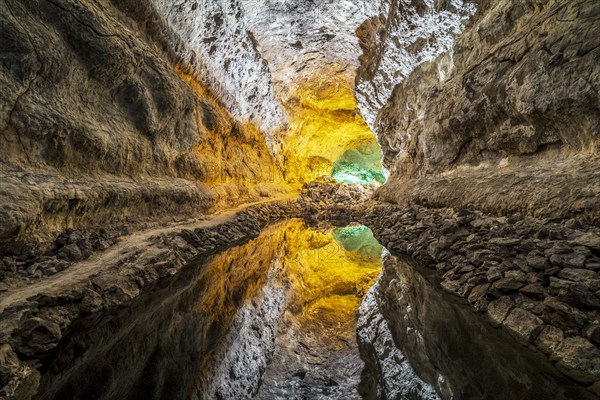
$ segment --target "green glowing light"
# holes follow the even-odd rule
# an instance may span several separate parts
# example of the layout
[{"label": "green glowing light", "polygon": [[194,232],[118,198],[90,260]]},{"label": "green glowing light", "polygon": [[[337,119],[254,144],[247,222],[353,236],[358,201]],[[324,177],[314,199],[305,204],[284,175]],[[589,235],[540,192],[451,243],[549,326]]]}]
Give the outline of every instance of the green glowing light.
[{"label": "green glowing light", "polygon": [[381,165],[382,152],[375,141],[372,144],[355,149],[348,150],[334,163],[331,175],[333,179],[340,183],[356,183],[365,185],[376,181],[384,184],[385,178]]},{"label": "green glowing light", "polygon": [[339,244],[346,250],[352,253],[371,259],[380,259],[381,257],[383,247],[379,243],[369,228],[361,225],[334,229],[332,233],[335,241]]}]

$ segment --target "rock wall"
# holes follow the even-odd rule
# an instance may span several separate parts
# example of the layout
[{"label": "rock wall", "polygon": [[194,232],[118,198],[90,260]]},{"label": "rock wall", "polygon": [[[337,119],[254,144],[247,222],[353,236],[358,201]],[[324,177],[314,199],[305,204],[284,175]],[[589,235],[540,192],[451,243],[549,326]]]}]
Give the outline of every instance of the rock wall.
[{"label": "rock wall", "polygon": [[[454,36],[462,31],[466,18],[474,12],[475,8],[473,4],[459,0],[448,1],[406,0],[383,0],[378,3],[378,10],[361,24],[356,33],[363,51],[356,82],[356,97],[361,111],[369,126],[377,132],[377,119],[379,111],[390,99],[393,89],[410,75],[420,64],[433,59],[441,53],[451,49]],[[383,147],[393,146],[392,142]],[[385,140],[385,135],[382,135],[381,140]]]},{"label": "rock wall", "polygon": [[[181,42],[147,2],[45,0],[26,2],[7,0],[0,3],[0,41],[2,48],[0,79],[3,89],[0,95],[1,178],[0,197],[2,203],[0,237],[3,252],[27,253],[36,243],[49,241],[54,234],[70,227],[89,228],[119,224],[136,224],[149,219],[157,223],[209,211],[222,198],[238,201],[259,196],[261,189],[249,190],[247,183],[260,181],[281,183],[280,175],[257,127],[237,122],[202,85],[174,67],[181,62],[175,50]],[[213,187],[226,185],[219,190]]]},{"label": "rock wall", "polygon": [[271,82],[271,71],[262,55],[258,43],[249,27],[250,19],[258,12],[259,2],[244,0],[193,1],[187,0],[168,1],[164,0],[150,0],[156,7],[157,11],[172,30],[182,45],[175,50],[193,71],[195,76],[200,77],[219,98],[236,119],[241,122],[250,122],[258,126],[267,136],[269,145],[274,149],[277,139],[275,135],[284,123],[284,113],[275,98],[274,88]]},{"label": "rock wall", "polygon": [[[373,121],[370,110],[376,110],[375,128],[384,153],[384,163],[391,171],[391,179],[380,195],[384,201],[413,201],[430,206],[471,206],[493,212],[524,212],[541,216],[562,216],[585,215],[592,220],[598,221],[598,161],[597,152],[600,115],[598,90],[600,58],[598,27],[600,5],[594,1],[579,0],[570,2],[521,0],[496,2],[478,1],[476,14],[466,22],[466,30],[456,38],[448,51],[417,67],[408,76],[402,62],[415,66],[414,57],[402,56],[399,64],[391,55],[381,54],[382,43],[398,41],[409,54],[414,45],[395,29],[375,20],[363,26],[363,73],[359,76],[357,97],[369,121]],[[379,74],[394,86],[391,97],[379,96],[371,89],[382,86],[377,83]],[[430,30],[418,34],[414,43],[427,43]],[[438,2],[445,10],[459,9],[455,3]],[[442,39],[434,48],[448,47]],[[424,15],[437,15],[423,7]],[[410,19],[410,9],[400,11]],[[457,18],[443,17],[449,23]],[[386,77],[396,74],[396,80]]]}]

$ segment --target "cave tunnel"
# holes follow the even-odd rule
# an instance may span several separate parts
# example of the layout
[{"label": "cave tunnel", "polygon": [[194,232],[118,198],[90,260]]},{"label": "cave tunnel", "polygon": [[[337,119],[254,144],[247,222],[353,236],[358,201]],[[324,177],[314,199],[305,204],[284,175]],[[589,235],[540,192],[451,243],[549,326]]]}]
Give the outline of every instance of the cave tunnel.
[{"label": "cave tunnel", "polygon": [[37,400],[223,399],[504,400],[539,399],[565,400],[600,399],[600,2],[594,0],[78,0],[2,0],[0,10],[0,399]]}]

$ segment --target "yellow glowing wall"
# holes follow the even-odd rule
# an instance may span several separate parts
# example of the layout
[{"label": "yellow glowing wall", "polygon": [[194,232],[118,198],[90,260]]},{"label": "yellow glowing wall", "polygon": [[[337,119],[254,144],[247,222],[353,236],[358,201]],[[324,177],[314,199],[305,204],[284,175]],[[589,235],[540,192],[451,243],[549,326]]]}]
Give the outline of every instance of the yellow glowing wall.
[{"label": "yellow glowing wall", "polygon": [[217,203],[241,201],[289,190],[288,186],[283,178],[281,169],[265,142],[263,133],[253,124],[238,124],[228,112],[204,86],[182,68],[177,67],[176,71],[182,79],[194,90],[198,97],[196,109],[197,122],[201,139],[195,149],[195,153],[202,161],[202,165],[204,169],[201,181],[211,187],[213,193],[217,199]]},{"label": "yellow glowing wall", "polygon": [[346,150],[377,145],[375,137],[358,111],[353,90],[353,75],[338,66],[332,66],[319,72],[310,78],[299,82],[297,88],[288,93],[282,101],[289,115],[289,129],[283,141],[285,176],[291,182],[304,183],[324,175],[330,175],[335,161],[341,157]]}]

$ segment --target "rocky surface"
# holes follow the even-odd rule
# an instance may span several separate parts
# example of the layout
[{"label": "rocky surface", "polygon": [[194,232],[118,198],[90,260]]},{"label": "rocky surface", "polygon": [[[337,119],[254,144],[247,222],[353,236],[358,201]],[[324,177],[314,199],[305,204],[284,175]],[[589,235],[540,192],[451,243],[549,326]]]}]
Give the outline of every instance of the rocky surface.
[{"label": "rocky surface", "polygon": [[[360,110],[369,125],[376,133],[380,132],[377,120],[379,112],[388,102],[396,86],[406,79],[421,64],[436,58],[439,54],[452,50],[454,37],[462,31],[469,16],[474,13],[476,6],[470,2],[462,1],[384,0],[378,2],[376,12],[364,20],[356,32],[363,52],[356,80],[356,96]],[[386,154],[396,149],[397,143],[388,140],[388,132],[383,130],[378,138]],[[450,62],[440,67],[440,75],[449,73],[452,66]]]},{"label": "rocky surface", "polygon": [[487,316],[492,325],[500,327],[524,345],[535,347],[553,360],[557,368],[566,375],[595,391],[593,384],[600,379],[597,368],[600,343],[594,335],[600,321],[600,230],[577,220],[548,219],[544,220],[518,215],[509,218],[492,216],[463,209],[398,208],[391,205],[375,204],[362,221],[372,228],[379,241],[392,252],[411,256],[425,266],[437,272],[441,289],[464,299],[477,311]]},{"label": "rocky surface", "polygon": [[1,254],[28,255],[50,245],[59,234],[69,228],[81,229],[114,228],[125,223],[130,226],[150,221],[156,224],[206,213],[222,201],[242,201],[258,197],[260,192],[274,194],[272,186],[281,185],[281,175],[260,131],[256,127],[244,126],[233,118],[205,87],[175,67],[179,62],[169,30],[146,2],[74,1],[67,0],[26,2],[8,0],[0,3],[2,55],[0,74],[3,90],[0,96],[0,135],[4,144],[0,150],[0,198],[2,202],[0,236]]},{"label": "rocky surface", "polygon": [[[361,306],[358,337],[367,366],[365,376],[370,378],[370,398],[402,399],[406,398],[427,399],[521,399],[525,398],[548,399],[598,399],[597,395],[586,389],[587,383],[578,383],[562,374],[564,368],[559,365],[553,366],[550,360],[532,347],[523,347],[517,344],[511,334],[515,332],[534,336],[544,322],[521,308],[513,308],[507,319],[515,322],[513,331],[497,330],[450,295],[441,291],[435,274],[405,259],[389,256],[384,259],[382,275]],[[595,368],[589,360],[597,350],[593,345],[583,346],[585,339],[573,337],[564,340],[562,345],[569,354],[565,360],[571,364],[577,359],[577,368]]]},{"label": "rocky surface", "polygon": [[161,18],[172,30],[180,45],[175,50],[188,67],[209,86],[238,121],[254,123],[266,134],[269,145],[275,150],[278,139],[276,135],[280,126],[284,124],[284,113],[276,98],[271,73],[252,30],[252,20],[261,14],[262,2],[242,0],[201,2],[185,0],[172,1],[158,0],[151,0]]},{"label": "rocky surface", "polygon": [[[476,1],[477,11],[448,51],[419,66],[408,77],[394,59],[396,53],[380,55],[377,37],[406,44],[393,24],[377,30],[378,23],[364,29],[371,33],[363,60],[363,71],[386,71],[385,76],[398,75],[392,95],[377,112],[376,130],[384,155],[384,164],[391,172],[391,177],[380,195],[383,200],[398,202],[416,202],[425,206],[475,207],[490,212],[522,212],[544,217],[570,217],[583,213],[592,221],[598,221],[598,160],[596,152],[600,119],[598,103],[599,71],[598,23],[600,7],[596,1],[582,0],[569,2],[553,1],[543,2],[524,0],[494,2]],[[358,98],[376,98],[370,94],[382,85],[368,75],[360,77]],[[417,40],[426,48],[434,46],[424,31]],[[457,2],[437,2],[436,4],[458,11]],[[422,5],[427,2],[417,2],[425,16],[436,15]]]}]

